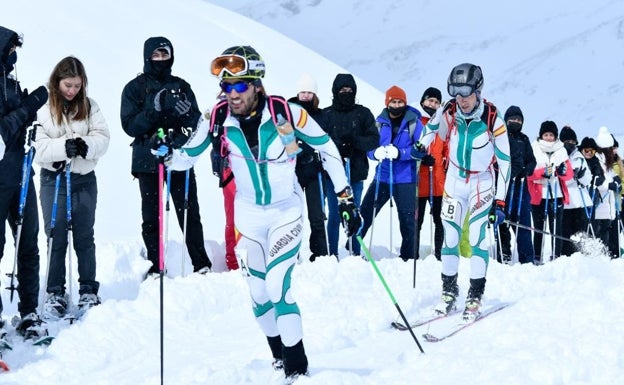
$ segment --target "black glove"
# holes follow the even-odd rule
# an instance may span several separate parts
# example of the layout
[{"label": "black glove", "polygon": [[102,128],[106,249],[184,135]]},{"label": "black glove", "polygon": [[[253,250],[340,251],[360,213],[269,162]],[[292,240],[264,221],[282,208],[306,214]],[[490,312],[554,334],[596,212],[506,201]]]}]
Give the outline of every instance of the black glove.
[{"label": "black glove", "polygon": [[562,162],[556,169],[557,175],[560,176],[565,176],[567,172],[567,167],[565,163],[566,162]]},{"label": "black glove", "polygon": [[75,139],[67,139],[65,143],[65,146],[66,154],[68,158],[72,158],[76,157],[79,153],[78,146]]},{"label": "black glove", "polygon": [[584,175],[586,171],[586,169],[584,166],[583,168],[575,169],[574,170],[574,178],[577,180],[583,178]]},{"label": "black glove", "polygon": [[435,158],[429,154],[428,154],[424,156],[421,161],[421,164],[425,166],[434,166],[435,162]]},{"label": "black glove", "polygon": [[78,138],[75,138],[75,145],[76,145],[78,149],[78,153],[77,154],[85,159],[88,152],[88,146],[84,140],[80,137],[76,137]]},{"label": "black glove", "polygon": [[426,150],[424,146],[419,142],[415,142],[417,143],[414,143],[410,151],[410,156],[414,159],[422,159],[426,154]]},{"label": "black glove", "polygon": [[351,143],[340,143],[340,145],[337,145],[340,154],[342,158],[351,158],[353,154],[353,148]]},{"label": "black glove", "polygon": [[526,175],[526,168],[524,167],[520,167],[516,173],[515,172],[515,176],[517,179],[521,179],[525,177]]},{"label": "black glove", "polygon": [[605,181],[605,179],[604,175],[598,175],[595,179],[594,185],[597,187],[601,186]]},{"label": "black glove", "polygon": [[505,203],[500,200],[495,200],[489,212],[488,217],[489,222],[497,226],[503,223],[505,219],[505,215],[504,211],[505,207]]},{"label": "black glove", "polygon": [[348,237],[359,234],[362,226],[362,220],[360,216],[358,208],[355,205],[353,195],[351,188],[348,186],[338,194],[337,193],[339,205],[339,211],[343,226],[345,228],[345,232]]},{"label": "black glove", "polygon": [[186,96],[186,94],[182,93],[180,97],[178,99],[174,107],[175,110],[178,116],[184,116],[190,111],[192,104],[188,99]]},{"label": "black glove", "polygon": [[66,163],[66,161],[55,161],[57,162],[53,162],[52,167],[57,171],[61,172],[65,169]]},{"label": "black glove", "polygon": [[608,188],[613,191],[616,192],[617,192],[620,190],[621,186],[621,179],[619,176],[615,176],[612,182],[610,182]]},{"label": "black glove", "polygon": [[171,160],[172,154],[172,148],[167,141],[167,137],[160,128],[150,139],[150,143],[151,153],[156,157],[158,161],[167,164]]},{"label": "black glove", "polygon": [[38,88],[23,99],[22,104],[28,111],[30,116],[34,116],[37,112],[46,102],[48,98],[48,90],[43,86],[38,87]]}]

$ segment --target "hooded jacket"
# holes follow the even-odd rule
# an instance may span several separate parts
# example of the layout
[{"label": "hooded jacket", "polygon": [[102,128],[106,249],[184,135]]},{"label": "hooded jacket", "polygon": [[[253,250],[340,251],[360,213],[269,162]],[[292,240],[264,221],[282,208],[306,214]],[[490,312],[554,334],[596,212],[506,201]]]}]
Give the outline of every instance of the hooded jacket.
[{"label": "hooded jacket", "polygon": [[[410,154],[412,146],[418,139],[422,133],[423,126],[420,120],[421,116],[419,110],[407,105],[407,109],[398,129],[397,133],[393,135],[393,129],[388,109],[384,108],[382,112],[377,118],[377,122],[379,126],[379,133],[380,137],[379,146],[394,145],[398,150],[399,154],[399,158],[391,162],[386,159],[382,160],[377,169],[380,181],[388,184],[415,183],[417,178],[416,173],[416,163]],[[367,153],[369,159],[375,160],[373,149]],[[390,166],[392,166],[392,181],[390,178]]]},{"label": "hooded jacket", "polygon": [[[373,114],[368,108],[355,103],[357,88],[354,78],[349,74],[337,74],[332,87],[333,99],[332,105],[323,110],[323,121],[326,126],[323,127],[337,146],[344,163],[346,158],[350,159],[350,183],[362,181],[368,177],[369,165],[366,152],[375,149],[379,144],[379,134]],[[341,96],[338,91],[345,86],[351,87],[353,91],[346,99]]]},{"label": "hooded jacket", "polygon": [[[0,161],[0,186],[19,186],[21,182],[22,171],[24,156],[24,147],[27,129],[31,124],[34,118],[22,104],[27,92],[22,92],[19,82],[10,74],[13,69],[8,53],[17,38],[16,32],[0,26],[0,74],[2,78],[0,82],[0,134],[6,147],[4,155]],[[34,174],[31,169],[31,176]]]},{"label": "hooded jacket", "polygon": [[[144,72],[132,80],[124,87],[121,98],[121,109],[120,114],[122,127],[127,134],[134,138],[131,170],[133,174],[140,173],[155,173],[157,165],[155,156],[150,153],[151,146],[150,140],[159,128],[172,129],[176,132],[184,131],[186,136],[190,136],[197,128],[197,124],[201,115],[195,96],[189,84],[181,78],[171,75],[171,68],[174,58],[174,51],[171,42],[163,37],[153,37],[145,40],[143,53],[144,61],[143,68]],[[174,111],[156,111],[154,105],[156,94],[163,89],[172,90],[185,97],[191,102],[190,112],[181,117],[177,116]],[[155,49],[169,47],[172,59],[158,62],[151,60],[151,56]]]}]

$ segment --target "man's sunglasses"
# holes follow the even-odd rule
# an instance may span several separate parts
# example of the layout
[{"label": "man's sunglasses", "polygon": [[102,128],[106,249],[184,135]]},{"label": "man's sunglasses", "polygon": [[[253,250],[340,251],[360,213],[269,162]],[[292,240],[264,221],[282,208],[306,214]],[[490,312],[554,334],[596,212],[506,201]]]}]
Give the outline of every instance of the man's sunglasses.
[{"label": "man's sunglasses", "polygon": [[246,81],[240,81],[233,83],[225,82],[221,81],[223,82],[220,82],[220,87],[223,92],[227,94],[231,93],[234,89],[237,93],[243,93],[249,89],[249,87],[250,83]]}]

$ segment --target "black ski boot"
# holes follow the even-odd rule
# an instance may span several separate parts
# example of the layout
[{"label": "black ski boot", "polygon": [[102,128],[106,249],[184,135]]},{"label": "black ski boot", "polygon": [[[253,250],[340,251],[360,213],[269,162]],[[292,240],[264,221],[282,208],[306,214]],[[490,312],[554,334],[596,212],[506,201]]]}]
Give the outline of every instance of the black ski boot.
[{"label": "black ski boot", "polygon": [[275,371],[280,371],[284,370],[283,355],[282,351],[283,347],[280,335],[273,337],[266,337],[271,350],[273,357],[273,361],[272,366]]},{"label": "black ski boot", "polygon": [[285,384],[290,384],[295,381],[298,376],[308,374],[308,361],[305,352],[302,340],[301,339],[298,343],[291,347],[284,346],[282,350],[285,376]]},{"label": "black ski boot", "polygon": [[446,315],[450,312],[456,309],[456,299],[459,293],[457,282],[458,275],[448,276],[441,273],[442,281],[442,293],[441,300],[438,304],[434,309],[435,313],[442,315]]},{"label": "black ski boot", "polygon": [[473,322],[480,314],[480,309],[482,304],[481,299],[485,288],[486,278],[470,279],[470,287],[466,301],[465,305],[465,309],[462,317],[465,322]]}]

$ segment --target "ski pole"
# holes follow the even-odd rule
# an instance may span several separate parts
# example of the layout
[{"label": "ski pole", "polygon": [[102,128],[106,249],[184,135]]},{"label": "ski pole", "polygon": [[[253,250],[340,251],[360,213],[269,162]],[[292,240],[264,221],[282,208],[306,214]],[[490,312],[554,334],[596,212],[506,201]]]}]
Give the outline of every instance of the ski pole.
[{"label": "ski pole", "polygon": [[394,182],[393,177],[393,160],[391,157],[389,160],[389,183],[390,181],[389,190],[389,209],[390,211],[389,216],[390,220],[389,229],[389,241],[390,253],[389,257],[393,257],[393,225],[392,227],[393,221],[392,215],[393,201],[393,186]]},{"label": "ski pole", "polygon": [[544,235],[549,236],[566,241],[567,241],[574,243],[578,243],[570,238],[569,238],[562,236],[557,235],[547,231],[541,230],[538,229],[533,227],[521,224],[517,222],[512,221],[505,219],[504,222],[510,225],[520,227],[518,228],[524,229]]},{"label": "ski pole", "polygon": [[[418,347],[421,353],[425,353],[413,330],[400,307],[397,302],[394,296],[380,271],[360,235],[357,235],[356,238],[360,245],[362,250],[374,269],[381,282],[390,298],[397,310],[403,321],[408,328],[410,333]],[[343,213],[347,215],[349,214]]]},{"label": "ski pole", "polygon": [[[158,162],[158,246],[159,265],[160,293],[159,297],[160,303],[160,381],[161,385],[164,385],[164,283],[165,255],[164,223],[163,212],[163,198],[164,170],[164,158],[157,158]],[[165,136],[162,128],[159,128],[158,132],[158,136],[161,140]]]},{"label": "ski pole", "polygon": [[[345,158],[345,171],[348,185],[351,186],[350,162],[350,158],[346,157],[348,158]],[[353,255],[353,239],[352,237],[348,237],[348,242],[347,240],[349,251],[349,255]]]},{"label": "ski pole", "polygon": [[369,245],[369,249],[371,249],[373,240],[374,230],[375,219],[377,212],[377,207],[379,188],[380,184],[381,162],[378,162],[376,169],[375,186],[375,190],[373,206],[373,215],[371,221],[370,234]]},{"label": "ski pole", "polygon": [[15,249],[12,273],[7,274],[10,278],[10,284],[6,289],[10,291],[10,302],[13,302],[14,293],[17,289],[14,281],[17,275],[16,269],[21,239],[21,234],[24,216],[24,211],[29,185],[31,169],[34,156],[34,147],[31,145],[36,128],[39,124],[35,123],[28,128],[26,134],[25,147],[26,151],[24,157],[22,171],[22,175],[20,195],[18,210],[18,214],[16,220]]},{"label": "ski pole", "polygon": [[[419,190],[420,168],[421,160],[416,158],[415,179],[416,180],[415,187],[415,219],[414,225],[415,229],[414,234],[414,249],[413,276],[413,288],[415,289],[416,285],[417,267],[417,258],[419,255],[419,251],[420,229],[418,225],[419,221]],[[431,185],[431,173],[430,171],[430,187]],[[433,213],[431,219],[433,222]]]},{"label": "ski pole", "polygon": [[[66,163],[65,173],[66,183],[66,211],[67,233],[67,247],[68,269],[68,308],[72,309],[73,278],[72,273],[73,269],[72,256],[72,251],[73,243],[72,239],[73,229],[72,219],[71,174],[71,160]],[[70,315],[69,319],[70,323],[73,323],[74,318]]]},{"label": "ski pole", "polygon": [[[323,218],[324,222],[328,220],[325,209],[325,200],[324,187],[322,171],[318,171],[317,175],[318,179],[319,191],[321,207],[323,214]],[[325,224],[323,227],[323,234],[326,247],[326,250],[329,254],[329,243]],[[340,261],[339,256],[336,256],[338,262]]]},{"label": "ski pole", "polygon": [[[525,183],[525,179],[521,178],[519,195],[517,209],[517,220],[519,223],[521,216],[521,212],[523,200],[523,194]],[[517,239],[518,232],[518,228],[516,225],[515,233]],[[516,238],[516,240],[516,246],[518,243]]]},{"label": "ski pole", "polygon": [[181,260],[181,273],[183,278],[185,275],[185,263],[187,252],[186,242],[187,238],[187,224],[189,203],[188,194],[189,196],[190,173],[190,168],[185,171],[185,181],[184,204],[183,231],[183,252]]},{"label": "ski pole", "polygon": [[[165,217],[166,215],[164,226],[164,254],[166,254],[168,250],[170,219],[170,197],[171,175],[172,172],[169,167],[166,167],[166,183],[164,187],[166,189],[165,208]],[[159,190],[163,190],[163,185],[159,183]],[[163,267],[163,270],[166,270],[166,267]]]},{"label": "ski pole", "polygon": [[431,254],[435,254],[434,228],[433,200],[433,166],[429,166],[429,192],[430,226],[430,234]]},{"label": "ski pole", "polygon": [[42,299],[40,303],[40,314],[43,314],[44,309],[45,295],[48,283],[49,273],[53,243],[55,227],[56,225],[56,218],[58,207],[58,198],[60,187],[61,174],[60,172],[56,175],[55,182],[55,188],[53,198],[53,202],[51,214],[50,231],[50,235],[48,239],[47,252],[47,264],[46,271],[44,279],[44,285],[46,285],[43,291]]}]

